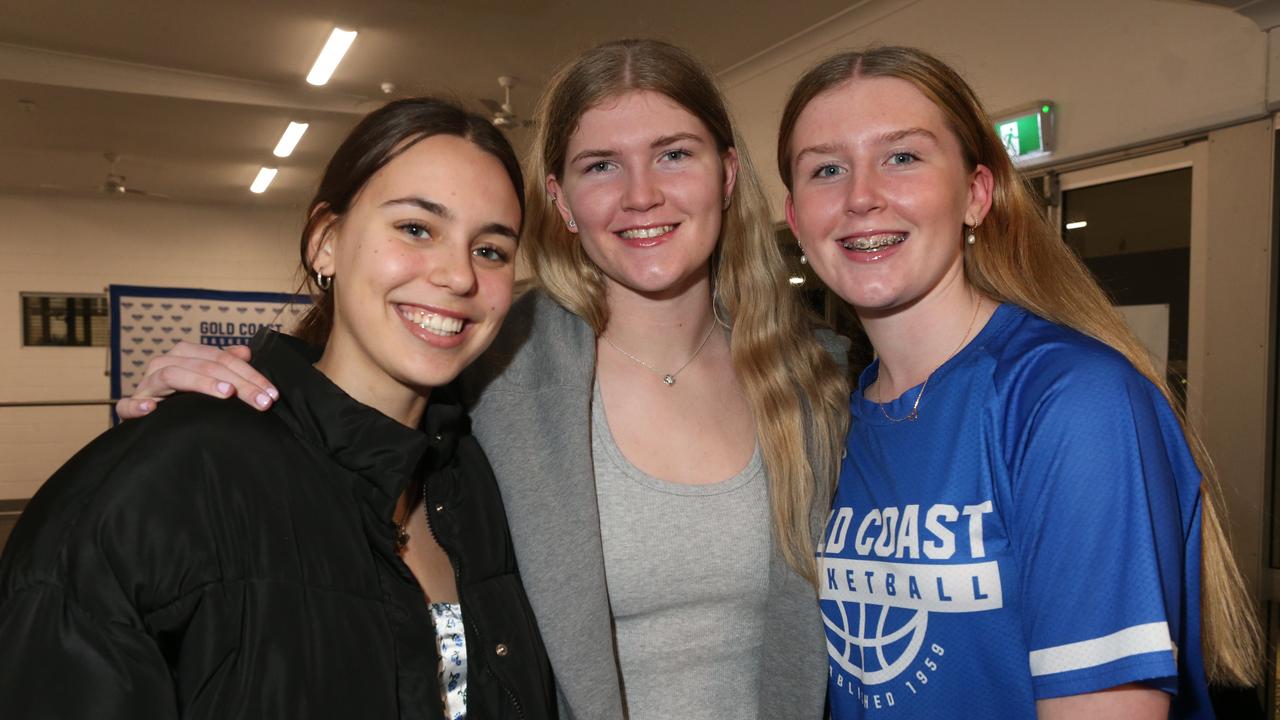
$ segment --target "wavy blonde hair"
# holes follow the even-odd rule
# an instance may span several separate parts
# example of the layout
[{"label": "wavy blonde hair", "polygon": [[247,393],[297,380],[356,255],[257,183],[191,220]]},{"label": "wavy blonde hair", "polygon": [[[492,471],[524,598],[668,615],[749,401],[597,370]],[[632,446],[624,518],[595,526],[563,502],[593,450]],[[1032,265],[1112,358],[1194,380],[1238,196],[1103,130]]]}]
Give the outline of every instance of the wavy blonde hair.
[{"label": "wavy blonde hair", "polygon": [[990,168],[994,179],[991,209],[984,222],[980,241],[965,252],[966,279],[978,290],[997,301],[1017,304],[1048,320],[1075,329],[1114,348],[1159,389],[1176,413],[1202,477],[1202,627],[1206,675],[1214,683],[1254,685],[1261,681],[1260,631],[1240,573],[1231,553],[1224,528],[1223,503],[1216,473],[1205,447],[1146,351],[1083,263],[1039,211],[1038,204],[1018,174],[975,93],[959,74],[940,60],[919,49],[904,47],[879,47],[839,54],[818,64],[798,81],[783,113],[778,142],[778,164],[784,183],[791,188],[791,137],[800,114],[813,98],[855,77],[892,77],[910,82],[941,110],[949,127],[960,143],[966,164],[971,170],[980,164]]},{"label": "wavy blonde hair", "polygon": [[[731,323],[730,346],[733,365],[751,408],[768,473],[773,534],[785,560],[798,572],[815,584],[813,510],[825,511],[834,482],[848,418],[847,384],[829,354],[823,349],[787,280],[788,274],[769,220],[768,205],[754,168],[735,135],[722,97],[709,73],[687,52],[660,41],[633,39],[605,43],[581,54],[554,74],[536,114],[536,135],[527,165],[529,206],[523,250],[539,285],[561,305],[586,320],[599,336],[609,323],[604,274],[586,255],[576,236],[568,232],[546,192],[545,178],[563,174],[568,143],[583,113],[605,101],[631,91],[654,91],[671,99],[703,122],[722,153],[737,147],[739,172],[710,263],[717,312]],[[811,466],[808,451],[819,460]]]}]

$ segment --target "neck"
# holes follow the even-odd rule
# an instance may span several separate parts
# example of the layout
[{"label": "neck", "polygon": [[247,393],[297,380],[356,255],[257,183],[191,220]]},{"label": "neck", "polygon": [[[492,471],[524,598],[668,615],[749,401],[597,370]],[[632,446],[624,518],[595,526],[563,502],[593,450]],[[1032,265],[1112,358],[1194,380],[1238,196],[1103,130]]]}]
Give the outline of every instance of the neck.
[{"label": "neck", "polygon": [[609,323],[603,335],[619,347],[641,358],[658,368],[674,367],[688,360],[708,336],[708,331],[716,322],[712,309],[709,276],[704,278],[679,294],[661,297],[653,297],[637,293],[612,283],[608,284]]},{"label": "neck", "polygon": [[946,278],[930,293],[909,305],[888,310],[856,310],[880,361],[878,397],[886,400],[897,397],[906,390],[925,381],[928,376],[971,340],[981,328],[994,310],[994,303],[985,298],[972,287],[960,272]]},{"label": "neck", "polygon": [[417,428],[428,404],[429,388],[419,390],[407,387],[371,365],[367,358],[359,353],[351,352],[350,343],[344,342],[340,335],[334,334],[330,339],[321,358],[314,364],[318,370],[353,399],[376,410],[408,427]]}]

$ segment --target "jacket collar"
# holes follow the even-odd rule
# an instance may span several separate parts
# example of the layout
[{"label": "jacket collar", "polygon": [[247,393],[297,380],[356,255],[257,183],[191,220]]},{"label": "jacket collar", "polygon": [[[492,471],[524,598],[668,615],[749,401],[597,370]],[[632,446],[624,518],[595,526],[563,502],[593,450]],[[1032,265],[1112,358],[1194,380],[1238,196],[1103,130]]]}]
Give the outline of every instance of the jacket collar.
[{"label": "jacket collar", "polygon": [[351,398],[313,365],[321,353],[297,338],[263,329],[251,342],[252,364],[275,384],[281,395],[271,410],[302,440],[320,449],[338,464],[366,480],[370,487],[369,500],[382,517],[391,518],[396,502],[412,479],[449,464],[460,435],[469,431],[467,418],[447,387],[434,389],[420,427],[414,430]]}]

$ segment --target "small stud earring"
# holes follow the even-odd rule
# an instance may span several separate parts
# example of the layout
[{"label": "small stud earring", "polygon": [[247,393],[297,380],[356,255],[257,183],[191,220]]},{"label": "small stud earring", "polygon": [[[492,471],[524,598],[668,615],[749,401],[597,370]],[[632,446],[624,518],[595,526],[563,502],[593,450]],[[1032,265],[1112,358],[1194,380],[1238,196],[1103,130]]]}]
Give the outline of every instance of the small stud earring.
[{"label": "small stud earring", "polygon": [[567,220],[567,225],[569,229],[574,229],[577,227],[575,221],[572,217]]}]

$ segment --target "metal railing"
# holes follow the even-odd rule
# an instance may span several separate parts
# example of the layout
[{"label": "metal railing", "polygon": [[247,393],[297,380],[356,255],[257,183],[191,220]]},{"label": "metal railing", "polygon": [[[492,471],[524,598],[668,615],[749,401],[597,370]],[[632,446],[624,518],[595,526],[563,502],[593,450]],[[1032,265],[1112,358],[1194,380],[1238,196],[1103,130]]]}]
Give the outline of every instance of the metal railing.
[{"label": "metal railing", "polygon": [[0,408],[15,407],[60,407],[65,406],[69,407],[74,406],[114,406],[118,400],[110,399],[102,400],[76,400],[54,401],[0,401]]}]

